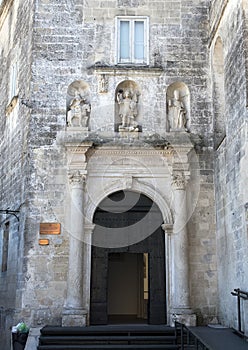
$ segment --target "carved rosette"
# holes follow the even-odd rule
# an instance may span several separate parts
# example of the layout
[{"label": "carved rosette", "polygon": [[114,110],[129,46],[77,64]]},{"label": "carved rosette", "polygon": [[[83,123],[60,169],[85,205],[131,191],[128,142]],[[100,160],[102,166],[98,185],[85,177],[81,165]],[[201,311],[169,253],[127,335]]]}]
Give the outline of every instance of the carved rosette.
[{"label": "carved rosette", "polygon": [[173,174],[172,177],[172,186],[174,190],[185,190],[187,181],[186,181],[185,177],[183,173],[179,173],[177,174]]},{"label": "carved rosette", "polygon": [[68,173],[68,177],[70,185],[74,187],[75,186],[83,186],[85,182],[86,178],[86,175],[81,173],[79,170],[75,170],[77,171],[69,171]]}]

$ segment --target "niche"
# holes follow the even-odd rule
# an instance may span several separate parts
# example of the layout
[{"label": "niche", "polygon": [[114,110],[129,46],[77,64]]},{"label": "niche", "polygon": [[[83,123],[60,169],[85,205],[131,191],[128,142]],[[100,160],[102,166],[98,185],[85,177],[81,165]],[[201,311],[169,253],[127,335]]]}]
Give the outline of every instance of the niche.
[{"label": "niche", "polygon": [[90,98],[89,87],[87,83],[81,80],[77,80],[70,84],[67,91],[66,105],[67,109],[67,128],[83,128],[88,130],[89,121],[91,110]]},{"label": "niche", "polygon": [[115,131],[120,132],[137,132],[142,131],[140,111],[140,105],[141,107],[140,98],[141,96],[139,87],[135,82],[130,80],[127,80],[122,82],[117,86],[115,94]]},{"label": "niche", "polygon": [[166,100],[167,104],[167,131],[178,131],[182,132],[189,131],[190,123],[190,95],[189,90],[186,84],[182,82],[175,82],[168,87],[167,92]]}]

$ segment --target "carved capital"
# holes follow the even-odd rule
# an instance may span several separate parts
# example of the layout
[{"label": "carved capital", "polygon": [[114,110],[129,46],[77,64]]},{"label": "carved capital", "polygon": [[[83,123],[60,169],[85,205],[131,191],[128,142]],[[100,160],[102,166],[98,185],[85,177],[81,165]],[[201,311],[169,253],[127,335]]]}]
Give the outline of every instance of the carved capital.
[{"label": "carved capital", "polygon": [[170,236],[171,234],[172,236],[173,230],[173,226],[174,225],[170,224],[164,223],[166,224],[162,224],[161,227],[165,233],[166,234]]},{"label": "carved capital", "polygon": [[177,173],[172,175],[172,186],[174,190],[185,190],[187,182],[187,181],[184,174],[182,173]]},{"label": "carved capital", "polygon": [[78,185],[83,186],[83,183],[84,185],[86,179],[86,175],[81,173],[79,170],[74,170],[76,171],[69,171],[68,173],[68,177],[70,185],[73,186]]},{"label": "carved capital", "polygon": [[86,223],[84,227],[84,231],[86,235],[92,235],[93,233],[93,231],[96,225],[94,224],[88,224]]}]

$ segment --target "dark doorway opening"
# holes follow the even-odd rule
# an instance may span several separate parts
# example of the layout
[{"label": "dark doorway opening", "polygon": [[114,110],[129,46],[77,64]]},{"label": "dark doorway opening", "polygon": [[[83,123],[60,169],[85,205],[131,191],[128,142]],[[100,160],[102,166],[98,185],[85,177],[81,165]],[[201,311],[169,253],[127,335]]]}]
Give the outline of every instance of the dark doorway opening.
[{"label": "dark doorway opening", "polygon": [[149,293],[148,282],[148,259],[146,258],[147,254],[137,253],[110,253],[108,257],[108,323],[142,323],[147,322],[147,305]]},{"label": "dark doorway opening", "polygon": [[[107,206],[104,206],[104,200],[95,212],[94,221],[96,225],[93,235],[92,258],[91,285],[90,324],[127,323],[135,323],[166,324],[165,258],[164,234],[161,228],[162,216],[158,207],[147,197],[139,193],[139,199],[131,208],[126,204],[131,202],[132,192],[125,191],[124,196],[127,198],[127,202],[123,201],[123,194],[119,192],[111,195],[113,206],[112,212],[109,198],[106,200]],[[105,247],[97,246],[97,240],[111,228],[111,234],[118,234],[118,227],[128,227],[128,234],[131,238],[139,232],[144,233],[144,238],[134,244],[118,247]],[[139,224],[146,215],[150,215],[149,221],[156,221],[153,232],[147,235],[145,231],[149,229],[148,225]],[[119,212],[116,209],[116,204],[121,197],[123,205]],[[152,210],[155,215],[151,215]]]}]

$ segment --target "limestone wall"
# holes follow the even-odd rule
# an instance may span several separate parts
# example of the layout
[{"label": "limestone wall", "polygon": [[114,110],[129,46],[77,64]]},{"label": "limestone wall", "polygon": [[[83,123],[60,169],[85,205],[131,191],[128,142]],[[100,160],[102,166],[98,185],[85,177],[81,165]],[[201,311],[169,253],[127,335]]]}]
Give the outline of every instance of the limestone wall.
[{"label": "limestone wall", "polygon": [[[190,94],[190,122],[192,132],[201,133],[209,136],[205,139],[211,142],[211,131],[210,96],[207,89],[208,81],[207,71],[208,63],[207,45],[208,11],[207,3],[182,1],[174,2],[161,1],[156,2],[152,1],[89,1],[84,3],[75,0],[74,5],[67,1],[61,1],[60,4],[44,1],[39,1],[36,8],[34,39],[33,99],[38,104],[33,112],[33,118],[37,127],[31,135],[33,144],[49,144],[56,134],[56,130],[63,128],[65,124],[67,90],[71,83],[80,80],[88,84],[92,111],[90,122],[91,130],[113,130],[113,118],[115,103],[115,90],[118,84],[127,78],[137,82],[140,89],[143,108],[144,130],[154,133],[166,129],[166,91],[170,84],[176,81],[185,83],[188,87]],[[116,15],[130,15],[149,16],[150,21],[149,30],[149,49],[150,67],[162,68],[162,72],[155,74],[152,70],[146,69],[137,71],[129,70],[122,70],[118,72],[114,69],[116,52]],[[101,73],[105,74],[109,90],[105,93],[98,93],[98,85]],[[98,66],[107,66],[108,69],[102,70]],[[35,137],[39,129],[39,138]]]},{"label": "limestone wall", "polygon": [[[74,82],[80,80],[88,85],[91,107],[90,122],[91,140],[98,143],[103,141],[120,137],[114,133],[115,101],[116,87],[124,80],[133,80],[140,87],[142,106],[142,135],[146,136],[159,134],[165,138],[167,129],[166,118],[166,93],[170,84],[178,81],[186,84],[190,93],[190,130],[192,134],[199,134],[202,141],[198,139],[200,162],[201,191],[197,208],[189,224],[192,303],[198,314],[200,321],[206,321],[216,314],[216,275],[214,241],[213,182],[212,174],[213,168],[211,152],[212,138],[211,94],[209,86],[207,41],[208,37],[208,2],[176,1],[100,1],[76,2],[63,1],[58,2],[37,1],[34,25],[32,99],[34,104],[29,138],[32,149],[31,158],[32,190],[30,194],[30,218],[28,222],[27,235],[30,242],[35,242],[26,250],[29,279],[25,287],[26,291],[23,301],[23,307],[29,310],[27,314],[32,323],[58,322],[65,294],[68,254],[68,235],[65,223],[60,238],[51,238],[50,247],[38,247],[39,229],[39,222],[59,221],[66,222],[68,207],[66,163],[64,148],[56,143],[57,132],[65,130],[66,126],[67,100],[68,87]],[[115,66],[116,47],[115,36],[116,31],[115,20],[116,15],[141,15],[150,17],[149,67],[142,69],[124,69]],[[103,74],[106,81],[107,91],[99,92],[99,82]]]},{"label": "limestone wall", "polygon": [[[215,182],[216,204],[217,238],[219,289],[219,311],[220,319],[224,324],[237,328],[237,308],[235,298],[231,296],[231,291],[235,288],[247,289],[247,224],[245,216],[245,205],[247,201],[247,193],[245,184],[247,180],[247,171],[245,165],[247,161],[247,84],[245,66],[246,53],[245,43],[246,33],[244,29],[245,19],[241,1],[228,1],[224,13],[219,18],[219,25],[211,45],[212,57],[214,56],[214,48],[216,37],[221,38],[223,44],[224,60],[224,72],[225,100],[225,121],[226,136],[216,152],[215,169]],[[242,302],[242,327],[247,333],[247,303]]]},{"label": "limestone wall", "polygon": [[[26,205],[27,217],[20,225],[25,233],[24,264],[20,277],[22,289],[18,295],[19,307],[16,318],[22,318],[32,325],[59,324],[66,294],[66,284],[68,260],[68,206],[69,202],[66,151],[59,141],[59,134],[66,130],[66,116],[70,99],[68,89],[72,83],[80,81],[87,89],[91,107],[89,126],[91,131],[89,139],[98,144],[119,139],[121,147],[129,147],[129,140],[121,140],[115,131],[116,87],[125,80],[133,80],[140,89],[140,117],[142,121],[142,134],[148,143],[157,145],[169,136],[168,129],[166,96],[169,86],[176,82],[184,83],[189,92],[188,112],[190,134],[200,160],[191,160],[197,170],[191,182],[191,190],[194,191],[194,183],[200,178],[201,188],[195,210],[188,225],[189,233],[189,241],[191,302],[200,322],[208,322],[210,318],[216,315],[216,277],[213,176],[213,136],[211,90],[211,80],[209,72],[208,37],[208,1],[154,1],[150,0],[106,1],[59,1],[36,0],[35,5],[33,31],[26,35],[26,27],[22,31],[21,42],[25,43],[25,57],[22,56],[24,50],[21,45],[21,60],[26,60],[22,67],[21,85],[23,100],[13,112],[18,111],[16,118],[17,125],[23,125],[20,129],[20,140],[28,140],[29,170],[22,171],[23,163],[12,166],[8,164],[8,169],[16,169],[16,174],[28,174],[28,186],[21,187],[20,195],[25,187],[28,194]],[[116,34],[115,19],[117,15],[136,15],[149,16],[150,21],[149,42],[149,67],[132,69],[116,67]],[[38,243],[40,222],[62,222],[62,229],[60,237],[49,237],[50,245],[42,248]],[[20,155],[20,160],[26,161],[25,142],[14,143],[17,138],[6,136],[4,146],[15,145]],[[31,22],[31,1],[24,6],[16,18],[30,16],[25,22],[27,28]],[[99,86],[103,76],[107,88],[102,92]],[[32,41],[32,64],[26,54],[30,49]],[[189,192],[189,206],[196,206],[190,200],[193,196]],[[6,183],[6,189],[13,193],[10,183]],[[21,203],[21,199],[15,199],[13,203]],[[3,97],[5,83],[0,91]],[[9,162],[14,153],[5,159]],[[31,84],[26,84],[32,74]],[[19,20],[14,28],[19,29]],[[7,38],[3,47],[8,47]],[[6,19],[5,26],[11,25]]]},{"label": "limestone wall", "polygon": [[[19,221],[12,215],[1,214],[0,219],[1,224],[0,229],[0,299],[0,321],[1,333],[0,348],[8,349],[10,338],[10,328],[16,320],[15,315],[15,308],[21,308],[21,292],[23,288],[23,262],[24,230],[27,207],[27,196],[29,175],[28,168],[29,157],[27,136],[29,128],[30,110],[29,100],[30,94],[31,60],[32,17],[33,1],[5,1],[1,3],[0,30],[0,94],[1,98],[0,113],[1,117],[0,122],[1,137],[0,148],[1,158],[0,177],[1,181],[0,190],[0,209],[18,210]],[[3,233],[9,221],[9,239],[8,248],[7,271],[2,272],[3,252]],[[16,64],[16,83],[15,90],[11,95],[11,77],[14,64]]]}]

